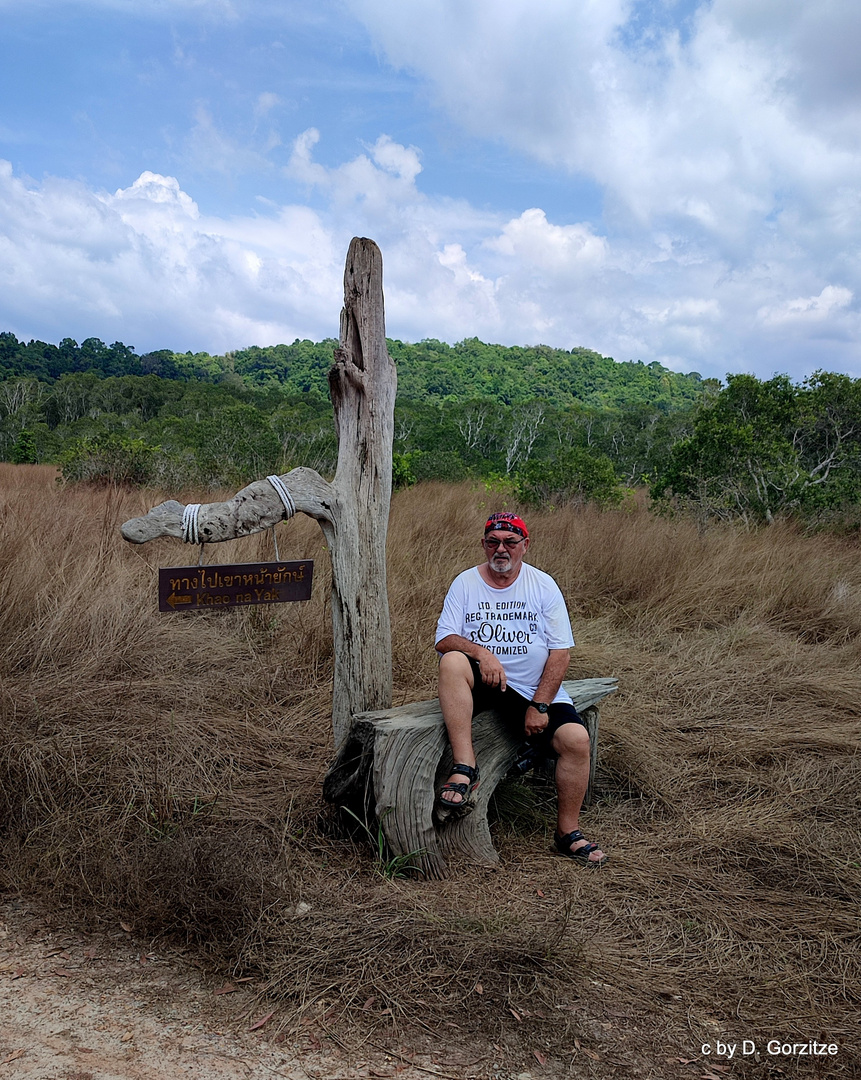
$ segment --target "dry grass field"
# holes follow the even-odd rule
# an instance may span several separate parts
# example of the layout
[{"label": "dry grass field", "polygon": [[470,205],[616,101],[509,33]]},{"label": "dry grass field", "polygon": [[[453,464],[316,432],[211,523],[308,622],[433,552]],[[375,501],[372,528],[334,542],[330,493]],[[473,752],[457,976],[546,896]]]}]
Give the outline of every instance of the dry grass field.
[{"label": "dry grass field", "polygon": [[[88,918],[121,917],[142,933],[174,935],[206,951],[213,966],[233,975],[253,972],[290,1023],[318,1015],[333,1033],[373,1032],[376,1040],[425,1036],[453,1047],[485,1047],[499,1069],[571,1076],[859,1075],[861,788],[858,751],[861,690],[861,567],[857,539],[808,536],[785,524],[756,532],[716,528],[699,537],[693,525],[656,518],[643,507],[526,514],[534,537],[529,559],[555,576],[568,600],[577,641],[569,677],[617,675],[621,689],[602,710],[598,793],[583,826],[612,856],[597,874],[551,856],[548,792],[529,782],[508,783],[499,794],[494,836],[503,861],[495,873],[467,866],[445,883],[381,878],[369,851],[338,837],[320,800],[321,780],[332,751],[329,709],[332,666],[326,554],[317,524],[301,517],[278,530],[282,557],[316,559],[313,600],[246,611],[181,616],[157,613],[157,567],[196,562],[197,552],[166,540],[135,548],[122,541],[117,526],[162,499],[165,493],[58,487],[52,469],[0,464],[0,885]],[[396,703],[434,696],[433,629],[445,590],[455,573],[478,559],[481,523],[498,501],[482,487],[421,485],[396,495],[389,534]],[[273,557],[268,535],[208,550],[207,562]],[[825,1058],[767,1053],[767,1041],[837,1043],[838,1055]],[[733,1061],[716,1056],[717,1041],[739,1044]],[[739,1060],[744,1039],[755,1042],[759,1053]],[[169,494],[193,502],[212,497],[195,491]]]}]

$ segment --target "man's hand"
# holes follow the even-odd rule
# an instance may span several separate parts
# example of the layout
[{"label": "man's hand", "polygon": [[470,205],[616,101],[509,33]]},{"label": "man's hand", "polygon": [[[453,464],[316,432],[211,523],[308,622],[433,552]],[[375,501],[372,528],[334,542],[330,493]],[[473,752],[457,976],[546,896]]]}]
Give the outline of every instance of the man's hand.
[{"label": "man's hand", "polygon": [[548,722],[548,716],[539,712],[537,709],[530,705],[525,714],[525,734],[528,737],[538,734],[546,729]]},{"label": "man's hand", "polygon": [[493,687],[497,687],[502,691],[506,690],[507,682],[504,669],[500,661],[493,653],[487,651],[478,660],[482,681],[487,685]]}]

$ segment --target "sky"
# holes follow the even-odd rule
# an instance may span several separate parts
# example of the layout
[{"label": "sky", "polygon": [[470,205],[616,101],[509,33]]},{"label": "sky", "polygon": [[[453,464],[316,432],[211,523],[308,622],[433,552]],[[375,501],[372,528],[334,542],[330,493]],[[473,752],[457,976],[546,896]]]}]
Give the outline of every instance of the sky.
[{"label": "sky", "polygon": [[592,348],[606,355],[723,379],[731,371],[802,379],[820,369],[861,377],[861,71],[861,5],[853,0],[470,0],[0,0],[0,327],[22,338],[122,341],[142,353],[159,348],[210,352],[337,336],[345,255],[352,235],[374,238],[383,253],[387,332],[393,338]]}]

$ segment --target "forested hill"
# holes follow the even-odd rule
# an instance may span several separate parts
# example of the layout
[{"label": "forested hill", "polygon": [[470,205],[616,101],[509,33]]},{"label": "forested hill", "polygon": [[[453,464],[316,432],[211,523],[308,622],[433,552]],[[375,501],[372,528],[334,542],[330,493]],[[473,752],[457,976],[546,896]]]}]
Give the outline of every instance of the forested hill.
[{"label": "forested hill", "polygon": [[[622,408],[645,403],[670,412],[701,400],[705,386],[698,373],[678,374],[655,363],[619,362],[588,349],[576,348],[568,351],[541,345],[529,347],[491,345],[472,337],[453,346],[431,339],[413,345],[390,339],[387,346],[398,367],[398,395],[401,400],[435,404],[485,399],[508,405],[538,400],[561,407],[576,402],[591,408]],[[102,377],[152,374],[175,380],[200,380],[211,383],[238,382],[259,389],[279,388],[288,393],[328,396],[326,377],[337,342],[329,338],[317,343],[306,340],[268,347],[255,346],[222,355],[161,350],[140,355],[133,348],[117,342],[109,346],[92,337],[79,344],[68,337],[56,345],[37,341],[23,342],[10,332],[0,333],[0,381],[24,376],[51,383],[68,374],[90,372]]]}]

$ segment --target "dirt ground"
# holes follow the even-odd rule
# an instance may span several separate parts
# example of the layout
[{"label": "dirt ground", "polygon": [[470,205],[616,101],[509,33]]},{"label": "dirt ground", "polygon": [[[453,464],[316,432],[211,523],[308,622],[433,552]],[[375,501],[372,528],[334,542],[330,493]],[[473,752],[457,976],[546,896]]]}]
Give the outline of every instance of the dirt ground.
[{"label": "dirt ground", "polygon": [[600,1016],[582,1023],[593,1032],[589,1047],[577,1041],[567,1062],[542,1061],[538,1052],[531,1069],[513,1068],[495,1046],[466,1046],[456,1037],[387,1031],[372,1039],[358,1035],[348,1043],[326,1027],[325,1017],[307,1021],[299,1028],[285,1026],[271,1006],[259,1001],[253,984],[213,980],[194,951],[142,941],[122,922],[98,932],[80,932],[71,922],[26,900],[0,901],[0,1080],[212,1080],[273,1078],[343,1080],[376,1077],[423,1080],[429,1076],[478,1080],[532,1080],[552,1076],[676,1078],[722,1080],[728,1068],[706,1069],[703,1059],[670,1054],[645,1033],[641,1024],[649,1020],[605,1003]]},{"label": "dirt ground", "polygon": [[209,981],[193,954],[165,947],[149,948],[120,924],[97,934],[56,928],[37,907],[15,900],[0,905],[0,1080],[169,1080],[186,1077],[202,1080],[285,1078],[295,1080],[398,1076],[404,1080],[456,1074],[428,1059],[422,1070],[373,1045],[351,1051],[326,1037],[318,1025],[301,1033],[279,1031],[278,1018],[257,1003],[253,986]]},{"label": "dirt ground", "polygon": [[537,1049],[517,1065],[499,1046],[470,1044],[453,1032],[398,1031],[390,1026],[347,1036],[328,1027],[326,1014],[304,1018],[297,1028],[257,994],[253,981],[216,979],[195,950],[142,941],[123,922],[89,933],[75,928],[69,917],[44,910],[35,902],[0,899],[0,1080],[215,1080],[284,1078],[291,1080],[358,1080],[379,1077],[419,1080],[434,1076],[448,1080],[540,1080],[551,1077],[596,1080],[723,1080],[728,1077],[781,1079],[812,1076],[820,1080],[857,1075],[845,1062],[827,1058],[811,1061],[768,1059],[714,1060],[692,1045],[693,1033],[683,1000],[667,1000],[662,1011],[616,997],[612,987],[599,984],[576,1007],[583,1040],[575,1039],[565,1060],[547,1058]]}]

